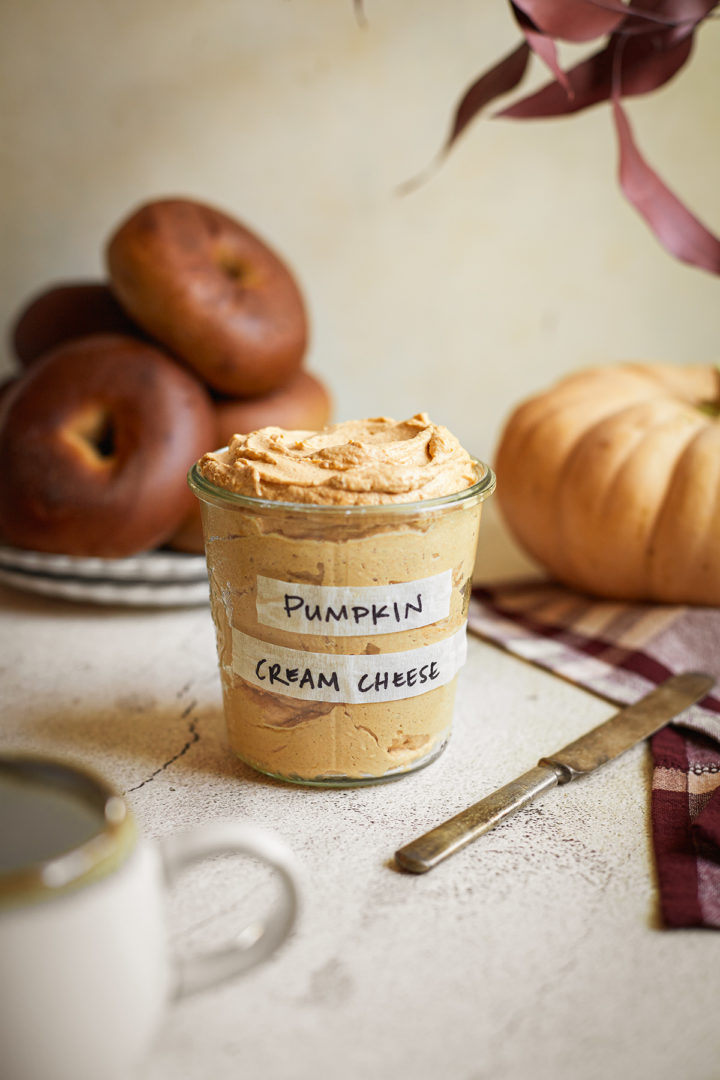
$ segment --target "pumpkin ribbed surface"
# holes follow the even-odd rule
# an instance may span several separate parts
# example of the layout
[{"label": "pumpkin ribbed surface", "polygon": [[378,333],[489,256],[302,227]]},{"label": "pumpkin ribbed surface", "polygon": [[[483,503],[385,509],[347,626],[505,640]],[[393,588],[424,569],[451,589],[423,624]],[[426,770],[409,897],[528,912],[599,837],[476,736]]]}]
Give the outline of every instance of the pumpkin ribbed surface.
[{"label": "pumpkin ribbed surface", "polygon": [[608,598],[676,603],[720,605],[720,420],[716,414],[720,396],[720,372],[712,367],[627,364],[579,371],[517,407],[507,421],[496,452],[497,498],[509,527],[522,546],[557,579],[577,589]]}]

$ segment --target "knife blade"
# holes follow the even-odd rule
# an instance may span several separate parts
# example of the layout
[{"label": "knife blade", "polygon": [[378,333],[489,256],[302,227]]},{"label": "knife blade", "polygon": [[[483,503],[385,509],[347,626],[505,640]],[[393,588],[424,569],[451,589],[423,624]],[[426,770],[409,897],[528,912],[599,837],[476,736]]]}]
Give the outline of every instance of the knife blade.
[{"label": "knife blade", "polygon": [[688,672],[672,676],[637,702],[620,710],[604,722],[552,755],[541,758],[534,768],[396,851],[395,862],[403,870],[418,874],[428,871],[549,789],[588,775],[656,732],[692,704],[707,695],[716,682],[712,676],[698,672]]}]

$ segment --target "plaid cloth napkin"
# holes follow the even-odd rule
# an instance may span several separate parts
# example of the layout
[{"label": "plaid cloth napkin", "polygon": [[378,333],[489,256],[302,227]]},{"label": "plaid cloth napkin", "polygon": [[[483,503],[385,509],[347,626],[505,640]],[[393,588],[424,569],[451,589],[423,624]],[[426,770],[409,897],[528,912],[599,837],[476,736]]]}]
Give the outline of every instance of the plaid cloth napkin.
[{"label": "plaid cloth napkin", "polygon": [[[600,602],[549,582],[528,581],[474,588],[470,606],[468,629],[485,639],[615,703],[630,704],[672,674],[686,670],[704,671],[720,678],[720,609]],[[720,694],[720,689],[686,711],[679,723],[667,727],[651,738],[653,765],[652,800],[652,830],[663,920],[668,927],[702,926],[720,928]]]}]

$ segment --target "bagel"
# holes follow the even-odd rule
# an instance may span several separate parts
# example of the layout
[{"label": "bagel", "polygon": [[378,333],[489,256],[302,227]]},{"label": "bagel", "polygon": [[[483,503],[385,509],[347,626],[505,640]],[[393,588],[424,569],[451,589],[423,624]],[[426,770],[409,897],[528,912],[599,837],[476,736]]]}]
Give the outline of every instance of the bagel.
[{"label": "bagel", "polygon": [[306,370],[301,370],[284,386],[261,398],[239,400],[218,398],[213,401],[216,435],[214,449],[227,445],[233,435],[247,433],[271,425],[291,430],[316,430],[325,426],[329,421],[331,410],[331,398],[323,382]]},{"label": "bagel", "polygon": [[10,397],[12,391],[18,380],[18,376],[14,375],[8,375],[0,383],[0,423],[3,409]]},{"label": "bagel", "polygon": [[187,363],[215,391],[236,397],[265,395],[289,380],[301,366],[307,344],[308,329],[304,303],[298,286],[288,267],[260,238],[231,217],[211,207],[185,198],[156,200],[141,207],[119,226],[107,244],[107,261],[112,287],[123,308],[154,338]]},{"label": "bagel", "polygon": [[[331,397],[322,381],[305,370],[301,370],[290,382],[283,387],[261,398],[243,400],[217,399],[213,402],[215,423],[215,438],[212,450],[227,445],[234,434],[243,434],[271,425],[291,430],[319,430],[329,422],[332,409]],[[169,542],[169,546],[176,550],[195,553],[204,551],[200,506],[197,502]]]},{"label": "bagel", "polygon": [[122,309],[109,286],[100,282],[74,282],[53,286],[36,295],[22,308],[11,330],[11,342],[17,358],[25,368],[40,356],[68,340],[100,333],[117,333],[132,336],[145,336]]},{"label": "bagel", "polygon": [[186,470],[214,438],[214,417],[209,396],[198,380],[155,347],[131,338],[109,334],[74,340],[49,353],[32,365],[11,389],[0,426],[0,528],[9,542],[19,547],[78,556],[123,557],[155,547],[172,535],[194,502],[186,483]]}]

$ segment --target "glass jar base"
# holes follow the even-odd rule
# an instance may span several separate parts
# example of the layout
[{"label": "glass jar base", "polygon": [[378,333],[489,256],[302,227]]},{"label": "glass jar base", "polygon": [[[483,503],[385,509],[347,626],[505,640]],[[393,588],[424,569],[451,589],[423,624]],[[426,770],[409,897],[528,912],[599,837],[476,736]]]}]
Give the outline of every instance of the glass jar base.
[{"label": "glass jar base", "polygon": [[441,743],[437,744],[429,754],[411,764],[390,770],[379,776],[338,776],[334,775],[311,778],[305,778],[295,775],[277,773],[251,760],[235,749],[231,747],[236,757],[255,771],[272,779],[298,786],[321,788],[356,788],[393,782],[422,769],[433,763],[442,754],[449,742],[449,735]]}]

